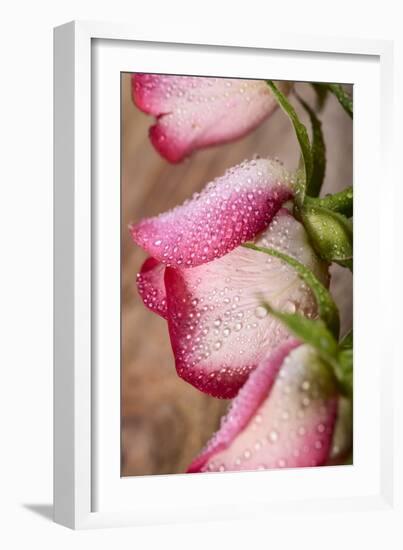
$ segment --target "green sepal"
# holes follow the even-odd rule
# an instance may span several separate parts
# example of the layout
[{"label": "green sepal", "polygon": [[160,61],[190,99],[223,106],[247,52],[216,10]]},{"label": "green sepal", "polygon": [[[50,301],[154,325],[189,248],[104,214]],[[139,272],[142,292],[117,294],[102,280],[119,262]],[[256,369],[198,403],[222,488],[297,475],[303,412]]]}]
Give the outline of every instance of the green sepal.
[{"label": "green sepal", "polygon": [[339,345],[340,350],[345,350],[352,349],[353,347],[353,330],[350,330],[342,339]]},{"label": "green sepal", "polygon": [[305,228],[318,255],[323,259],[329,262],[334,262],[352,269],[353,247],[353,230],[351,221],[341,214],[320,206],[307,203],[300,212],[300,214]]},{"label": "green sepal", "polygon": [[[338,401],[337,420],[334,429],[332,441],[332,446],[333,448],[330,455],[330,460],[332,464],[351,464],[353,458],[352,454],[353,448],[353,406],[352,399],[345,396],[341,396]],[[332,461],[336,458],[336,462]]]},{"label": "green sepal", "polygon": [[322,198],[318,198],[306,197],[304,203],[306,207],[313,206],[320,206],[329,210],[340,213],[349,218],[353,216],[353,189],[351,185],[342,191],[332,194],[326,196]]},{"label": "green sepal", "polygon": [[319,106],[323,105],[326,98],[327,92],[331,92],[336,97],[340,104],[349,116],[353,119],[353,101],[349,94],[346,91],[341,84],[331,83],[313,83],[312,85],[316,92]]},{"label": "green sepal", "polygon": [[338,385],[339,390],[342,395],[352,398],[353,390],[353,349],[340,350],[336,340],[321,319],[312,320],[299,314],[292,314],[274,310],[268,303],[264,302],[262,304],[273,317],[277,319],[298,339],[302,342],[311,346],[315,349],[321,358],[332,370]]},{"label": "green sepal", "polygon": [[312,86],[316,94],[316,108],[319,112],[320,111],[322,110],[326,102],[326,100],[328,96],[329,90],[327,86],[323,84],[317,83],[311,83]]},{"label": "green sepal", "polygon": [[270,79],[267,83],[274,97],[281,108],[289,118],[294,128],[296,136],[300,146],[303,168],[297,172],[297,181],[295,197],[296,204],[300,206],[302,205],[305,197],[305,192],[306,186],[311,179],[313,168],[313,159],[311,147],[308,134],[306,127],[302,124],[295,110],[286,97],[276,86]]},{"label": "green sepal", "polygon": [[292,267],[309,287],[314,295],[318,308],[319,316],[324,322],[334,336],[338,338],[340,322],[338,309],[330,293],[317,278],[312,271],[292,257],[272,248],[260,247],[251,243],[245,243],[243,246],[269,255],[280,259]]},{"label": "green sepal", "polygon": [[344,336],[339,345],[339,350],[337,360],[338,365],[336,374],[344,388],[345,393],[352,399],[353,393],[353,332],[352,330]]},{"label": "green sepal", "polygon": [[309,115],[312,128],[312,147],[311,145],[313,167],[312,165],[312,177],[307,181],[306,188],[306,195],[313,197],[317,197],[319,195],[325,175],[326,165],[326,147],[325,145],[321,122],[311,108],[301,97],[297,95],[300,102]]},{"label": "green sepal", "polygon": [[339,381],[343,388],[345,394],[352,398],[353,394],[353,349],[351,348],[349,349],[344,349],[339,351],[335,368],[335,373]]},{"label": "green sepal", "polygon": [[294,314],[282,312],[275,310],[268,304],[264,302],[264,306],[271,315],[280,321],[300,340],[305,343],[310,345],[316,349],[323,359],[333,366],[336,360],[338,351],[337,341],[321,319],[313,320],[299,314]]},{"label": "green sepal", "polygon": [[347,114],[353,119],[353,101],[349,94],[346,91],[341,84],[330,84],[332,83],[326,85],[331,93],[333,93]]}]

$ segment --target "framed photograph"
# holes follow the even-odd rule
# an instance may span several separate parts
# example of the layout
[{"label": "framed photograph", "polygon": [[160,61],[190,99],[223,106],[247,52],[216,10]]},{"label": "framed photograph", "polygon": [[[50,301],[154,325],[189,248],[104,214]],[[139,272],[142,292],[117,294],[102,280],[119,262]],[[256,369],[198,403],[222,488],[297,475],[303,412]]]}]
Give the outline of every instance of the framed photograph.
[{"label": "framed photograph", "polygon": [[[358,511],[387,511],[395,518],[393,462],[393,350],[388,345],[388,323],[374,323],[372,312],[382,312],[382,303],[393,303],[393,269],[385,269],[384,258],[394,254],[389,207],[378,200],[379,180],[391,178],[392,43],[384,41],[343,40],[305,36],[272,35],[264,42],[191,44],[174,37],[147,37],[126,25],[72,22],[54,29],[55,135],[55,418],[54,477],[55,521],[72,528],[80,528],[261,517],[265,515]],[[382,196],[394,201],[393,185]]]}]

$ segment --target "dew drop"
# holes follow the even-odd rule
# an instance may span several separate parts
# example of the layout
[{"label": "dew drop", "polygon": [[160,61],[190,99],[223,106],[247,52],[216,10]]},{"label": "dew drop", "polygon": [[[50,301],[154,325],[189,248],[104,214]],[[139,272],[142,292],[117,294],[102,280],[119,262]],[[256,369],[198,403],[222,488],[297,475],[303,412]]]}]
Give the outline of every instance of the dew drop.
[{"label": "dew drop", "polygon": [[296,307],[295,303],[291,301],[287,301],[285,305],[284,310],[287,313],[295,313],[296,309]]},{"label": "dew drop", "polygon": [[304,397],[302,400],[302,404],[304,407],[308,407],[310,403],[310,399],[308,397]]},{"label": "dew drop", "polygon": [[267,312],[266,308],[262,307],[263,306],[258,306],[255,310],[255,315],[258,319],[262,319],[266,317],[267,316]]},{"label": "dew drop", "polygon": [[270,442],[275,443],[278,439],[278,432],[276,430],[272,430],[269,434],[269,438],[268,436]]}]

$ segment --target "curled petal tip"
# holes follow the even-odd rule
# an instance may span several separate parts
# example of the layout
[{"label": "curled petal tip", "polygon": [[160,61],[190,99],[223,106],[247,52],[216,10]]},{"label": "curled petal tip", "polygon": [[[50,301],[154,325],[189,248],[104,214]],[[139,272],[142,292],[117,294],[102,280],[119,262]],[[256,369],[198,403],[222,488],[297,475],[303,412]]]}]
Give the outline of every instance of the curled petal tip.
[{"label": "curled petal tip", "polygon": [[[132,79],[132,93],[133,101],[140,110],[156,117],[157,121],[150,131],[151,141],[160,154],[171,162],[179,162],[194,151],[201,148],[227,142],[241,137],[255,128],[275,110],[277,104],[264,80],[253,80],[201,77],[147,74],[133,74]],[[289,82],[281,82],[277,84],[285,94],[292,88]]]},{"label": "curled petal tip", "polygon": [[282,204],[293,196],[293,178],[278,162],[265,159],[258,159],[243,163],[230,169],[222,176],[207,185],[201,193],[197,193],[182,205],[158,216],[141,221],[130,228],[132,239],[153,257],[169,266],[183,268],[194,267],[221,257],[243,243],[254,238],[267,227]]},{"label": "curled petal tip", "polygon": [[165,285],[164,280],[165,266],[153,258],[149,257],[143,264],[139,273],[138,273],[136,282],[139,294],[142,299],[145,306],[155,313],[166,319],[167,317],[167,306]]}]

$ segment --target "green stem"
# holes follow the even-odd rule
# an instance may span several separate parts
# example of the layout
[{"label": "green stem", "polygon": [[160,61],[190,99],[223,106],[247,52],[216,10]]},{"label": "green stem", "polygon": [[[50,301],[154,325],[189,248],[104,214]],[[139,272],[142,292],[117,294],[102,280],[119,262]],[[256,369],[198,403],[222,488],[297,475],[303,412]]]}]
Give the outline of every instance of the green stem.
[{"label": "green stem", "polygon": [[347,187],[347,188],[340,192],[320,198],[306,197],[305,202],[306,206],[318,206],[326,208],[335,212],[341,213],[347,217],[352,217],[353,213],[353,190],[352,186]]}]

